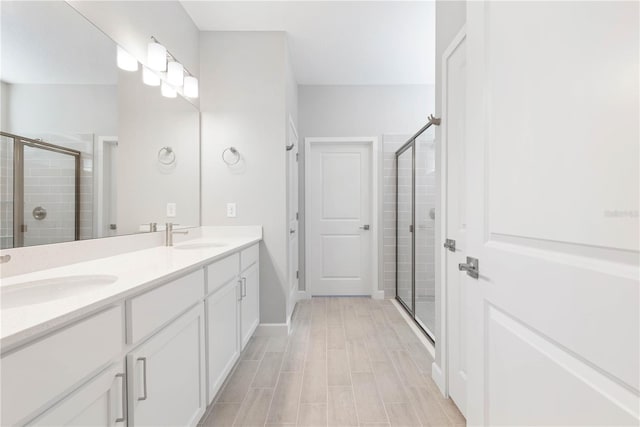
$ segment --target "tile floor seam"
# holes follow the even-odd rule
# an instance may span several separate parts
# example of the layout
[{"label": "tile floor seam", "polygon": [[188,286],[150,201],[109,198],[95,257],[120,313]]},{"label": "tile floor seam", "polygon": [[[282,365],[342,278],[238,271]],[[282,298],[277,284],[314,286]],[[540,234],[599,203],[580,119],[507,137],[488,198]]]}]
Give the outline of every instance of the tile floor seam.
[{"label": "tile floor seam", "polygon": [[[240,405],[237,413],[231,426],[235,426],[237,421],[240,414],[240,409],[242,409],[242,406],[247,398],[252,387],[251,385],[255,379],[258,373],[265,352],[263,352],[258,364],[258,365],[244,395],[244,397],[240,403]],[[245,345],[245,349],[247,348],[250,342],[248,342],[246,347]],[[252,336],[250,340],[256,338]],[[241,361],[242,359],[242,354],[241,356]]]},{"label": "tile floor seam", "polygon": [[[307,351],[305,346],[305,350],[304,359],[302,365],[302,370],[301,379],[300,390],[298,398],[298,404],[297,408],[296,423],[294,424],[298,425],[300,421],[300,409],[302,404],[301,401],[302,394],[304,383],[304,377],[305,367],[307,359]],[[307,329],[306,333],[307,345],[310,338],[310,327],[308,331]]]},{"label": "tile floor seam", "polygon": [[340,309],[342,324],[345,340],[345,353],[347,356],[347,363],[349,363],[348,367],[350,380],[351,384],[351,393],[352,395],[354,408],[356,416],[356,422],[359,427],[360,423],[360,416],[359,416],[355,400],[355,395],[353,378],[346,342],[346,329],[344,316],[342,316],[342,306]]}]

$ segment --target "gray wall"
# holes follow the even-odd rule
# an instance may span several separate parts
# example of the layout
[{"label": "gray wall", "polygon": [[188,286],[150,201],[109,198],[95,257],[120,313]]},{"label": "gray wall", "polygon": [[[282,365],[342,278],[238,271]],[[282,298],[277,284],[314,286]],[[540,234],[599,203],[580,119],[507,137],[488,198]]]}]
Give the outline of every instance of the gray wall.
[{"label": "gray wall", "polygon": [[[443,113],[441,109],[442,99],[442,77],[441,73],[442,65],[442,55],[449,45],[455,36],[466,22],[466,1],[438,1],[436,4],[436,90],[435,94],[436,102],[435,106],[436,112],[436,117],[442,117]],[[441,353],[438,345],[438,341],[440,330],[440,294],[438,289],[441,279],[441,273],[439,267],[441,262],[440,258],[441,251],[436,251],[435,255],[436,277],[435,275],[436,291],[436,326],[434,332],[436,336],[436,356],[435,361],[437,365],[441,366]],[[435,131],[436,149],[436,164],[439,165],[441,156],[440,149],[441,134],[440,127],[436,127]],[[443,242],[445,237],[440,234],[441,223],[441,216],[436,214],[435,237],[435,242]],[[441,178],[439,168],[436,168],[436,189],[441,189]],[[436,192],[436,212],[441,212],[440,199],[440,191]],[[442,120],[446,120],[445,116]]]},{"label": "gray wall", "polygon": [[[288,109],[294,109],[294,95],[287,80],[287,40],[284,32],[202,32],[200,37],[201,57],[202,172],[202,199],[203,225],[262,225],[264,238],[260,250],[261,323],[285,323],[288,290],[287,279],[286,169],[286,136]],[[228,167],[221,159],[223,149],[235,146],[242,156],[238,166]],[[229,201],[237,203],[237,218],[226,218],[226,205]]]},{"label": "gray wall", "polygon": [[[377,136],[381,147],[383,134],[396,134],[411,135],[427,122],[427,116],[434,110],[434,86],[430,85],[364,86],[308,86],[300,85],[299,90],[299,134],[301,143],[300,160],[300,195],[299,199],[301,216],[299,225],[300,233],[300,289],[305,289],[305,269],[304,248],[305,244],[304,185],[304,137],[332,137]],[[383,289],[383,233],[379,233],[378,289]],[[382,227],[382,203],[378,205],[379,213],[379,222],[375,226]],[[378,173],[382,174],[382,165],[383,157],[381,154]],[[379,191],[379,200],[383,201],[381,184]]]}]

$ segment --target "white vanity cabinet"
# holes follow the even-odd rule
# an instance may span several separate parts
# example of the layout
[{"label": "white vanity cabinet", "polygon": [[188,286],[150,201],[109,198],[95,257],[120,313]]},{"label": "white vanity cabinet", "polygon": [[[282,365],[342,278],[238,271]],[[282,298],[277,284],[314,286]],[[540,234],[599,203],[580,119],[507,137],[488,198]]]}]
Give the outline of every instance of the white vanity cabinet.
[{"label": "white vanity cabinet", "polygon": [[260,318],[259,273],[259,246],[257,244],[242,251],[240,255],[241,265],[240,281],[241,285],[241,347],[243,350],[259,324]]},{"label": "white vanity cabinet", "polygon": [[[124,348],[124,312],[122,303],[85,318],[8,353],[3,355],[0,363],[2,392],[1,426],[23,425],[32,420],[35,416],[51,410],[51,403],[70,396],[77,389],[75,402],[82,402],[77,405],[67,403],[64,407],[50,416],[66,418],[71,422],[76,417],[96,415],[96,412],[85,413],[87,407],[82,404],[85,398],[92,397],[104,400],[101,394],[111,388],[115,377],[115,373],[108,374],[108,385],[104,385],[101,390],[83,388],[86,383],[98,373],[120,357]],[[105,421],[102,417],[96,421]],[[117,373],[125,373],[122,369]]]},{"label": "white vanity cabinet", "polygon": [[126,380],[123,362],[114,364],[64,399],[28,425],[33,426],[69,426],[84,427],[88,426],[101,427],[122,426],[126,425]]},{"label": "white vanity cabinet", "polygon": [[127,368],[129,384],[129,426],[195,426],[206,409],[205,392],[204,335],[204,313],[202,304],[198,304],[127,355]]},{"label": "white vanity cabinet", "polygon": [[239,280],[239,254],[234,254],[207,266],[207,285],[208,294],[205,305],[207,314],[207,343],[208,365],[208,402],[211,402],[238,359],[240,354],[240,316],[241,288]]}]

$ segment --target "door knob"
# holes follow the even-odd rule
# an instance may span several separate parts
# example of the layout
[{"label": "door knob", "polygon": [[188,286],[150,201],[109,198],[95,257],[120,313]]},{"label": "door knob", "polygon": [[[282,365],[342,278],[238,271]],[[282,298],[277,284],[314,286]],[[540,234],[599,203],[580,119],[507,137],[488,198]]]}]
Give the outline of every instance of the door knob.
[{"label": "door knob", "polygon": [[295,233],[295,229],[290,229],[289,232],[290,234],[294,234]]},{"label": "door knob", "polygon": [[366,224],[364,225],[359,227],[359,228],[364,230],[368,230],[370,229],[370,225]]},{"label": "door knob", "polygon": [[467,275],[475,279],[479,279],[479,263],[478,259],[470,257],[466,257],[466,263],[459,263],[459,271],[466,271]]}]

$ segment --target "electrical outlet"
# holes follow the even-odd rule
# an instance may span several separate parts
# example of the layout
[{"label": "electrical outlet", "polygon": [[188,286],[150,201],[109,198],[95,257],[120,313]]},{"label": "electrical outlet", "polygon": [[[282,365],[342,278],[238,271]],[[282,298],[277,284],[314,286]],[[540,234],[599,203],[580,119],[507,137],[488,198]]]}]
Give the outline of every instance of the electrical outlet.
[{"label": "electrical outlet", "polygon": [[172,218],[176,216],[176,204],[174,203],[167,203],[166,208],[166,216]]},{"label": "electrical outlet", "polygon": [[236,217],[237,211],[236,207],[236,203],[227,203],[227,217],[234,218]]}]

